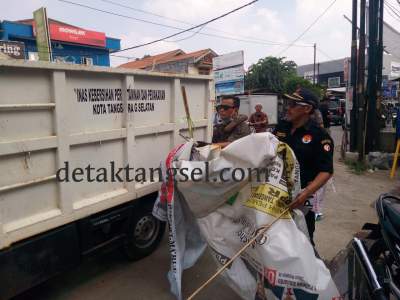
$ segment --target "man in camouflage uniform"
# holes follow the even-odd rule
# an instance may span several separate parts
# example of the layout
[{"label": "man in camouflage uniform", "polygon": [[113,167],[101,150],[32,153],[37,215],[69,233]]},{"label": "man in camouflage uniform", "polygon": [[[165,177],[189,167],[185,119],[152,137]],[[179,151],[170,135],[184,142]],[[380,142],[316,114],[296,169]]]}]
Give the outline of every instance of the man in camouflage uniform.
[{"label": "man in camouflage uniform", "polygon": [[240,100],[238,97],[230,96],[223,96],[221,102],[217,107],[217,111],[220,119],[220,122],[214,125],[213,136],[213,143],[220,145],[221,147],[225,147],[232,142],[249,134],[250,134],[250,128],[246,122],[248,118],[246,115],[239,115],[238,111],[240,104]]}]

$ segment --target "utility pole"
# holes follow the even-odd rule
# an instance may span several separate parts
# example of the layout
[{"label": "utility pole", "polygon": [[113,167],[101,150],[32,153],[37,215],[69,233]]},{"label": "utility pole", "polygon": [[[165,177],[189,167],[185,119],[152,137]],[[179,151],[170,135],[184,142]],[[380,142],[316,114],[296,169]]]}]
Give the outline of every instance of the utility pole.
[{"label": "utility pole", "polygon": [[367,122],[366,145],[366,152],[374,151],[377,146],[377,141],[379,133],[377,110],[377,93],[378,89],[377,82],[378,66],[379,62],[378,39],[378,23],[380,6],[379,8],[380,0],[369,0],[369,15],[368,19],[369,27],[369,37],[368,60],[368,69],[367,92],[368,103],[367,106]]},{"label": "utility pole", "polygon": [[366,0],[361,0],[360,5],[360,26],[359,35],[360,39],[359,43],[358,62],[358,68],[357,75],[358,73],[357,84],[357,93],[358,115],[357,133],[358,149],[358,160],[362,163],[365,159],[365,99],[364,94],[365,88],[365,57],[366,35]]},{"label": "utility pole", "polygon": [[[378,34],[377,61],[378,59],[377,66],[377,107],[378,111],[377,114],[377,118],[380,119],[381,106],[382,96],[382,80],[383,58],[383,28],[384,6],[384,0],[379,0],[379,5]],[[380,149],[380,127],[378,124],[375,128],[375,134],[376,142]]]},{"label": "utility pole", "polygon": [[314,50],[314,57],[313,72],[313,85],[317,84],[316,83],[316,44],[315,42],[313,46]]},{"label": "utility pole", "polygon": [[357,142],[357,111],[358,106],[357,99],[356,85],[357,79],[357,14],[357,0],[353,0],[352,5],[352,33],[351,56],[351,75],[352,99],[352,103],[353,103],[351,112],[350,117],[350,151],[354,152],[356,148]]},{"label": "utility pole", "polygon": [[378,53],[377,60],[378,58],[377,69],[377,80],[378,96],[381,95],[382,79],[383,58],[383,26],[384,6],[384,0],[379,0],[379,11],[378,38]]}]

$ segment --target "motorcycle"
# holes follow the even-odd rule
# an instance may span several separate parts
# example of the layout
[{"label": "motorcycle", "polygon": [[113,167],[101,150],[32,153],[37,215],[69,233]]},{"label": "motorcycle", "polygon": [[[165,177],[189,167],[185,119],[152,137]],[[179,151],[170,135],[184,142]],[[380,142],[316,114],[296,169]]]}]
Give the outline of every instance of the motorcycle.
[{"label": "motorcycle", "polygon": [[386,121],[387,123],[386,115],[382,113],[381,115],[380,113],[380,128],[382,129],[386,127]]},{"label": "motorcycle", "polygon": [[[355,299],[359,300],[370,299],[400,299],[400,198],[390,194],[382,194],[376,202],[375,207],[378,217],[378,224],[366,223],[363,227],[364,230],[369,230],[368,236],[362,240],[354,238],[352,244],[354,256],[349,257],[349,299]],[[353,275],[360,269],[363,276]],[[355,290],[355,297],[352,296]]]}]

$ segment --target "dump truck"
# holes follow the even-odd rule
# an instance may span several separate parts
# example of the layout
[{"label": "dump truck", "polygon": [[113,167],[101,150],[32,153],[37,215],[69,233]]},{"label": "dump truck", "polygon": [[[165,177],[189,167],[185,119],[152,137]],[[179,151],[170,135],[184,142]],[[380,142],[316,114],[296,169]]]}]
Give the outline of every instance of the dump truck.
[{"label": "dump truck", "polygon": [[135,260],[151,254],[161,241],[166,225],[152,216],[152,209],[160,185],[159,165],[171,149],[184,141],[184,137],[189,135],[181,88],[185,87],[194,128],[194,139],[209,142],[212,134],[212,109],[214,94],[212,77],[199,75],[157,73],[138,70],[11,60],[0,60],[0,285],[0,299],[7,299],[43,282],[65,270],[73,268],[90,256],[113,247],[120,247],[130,259]]}]

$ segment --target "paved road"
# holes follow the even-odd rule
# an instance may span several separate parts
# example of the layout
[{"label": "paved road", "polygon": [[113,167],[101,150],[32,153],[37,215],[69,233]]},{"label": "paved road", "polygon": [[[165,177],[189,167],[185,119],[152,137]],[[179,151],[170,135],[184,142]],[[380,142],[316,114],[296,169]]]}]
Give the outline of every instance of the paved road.
[{"label": "paved road", "polygon": [[[46,283],[16,298],[15,300],[29,299],[52,300],[101,300],[106,299],[121,300],[146,299],[169,300],[175,299],[169,291],[169,285],[166,275],[169,268],[169,255],[166,234],[163,242],[156,252],[152,255],[138,262],[128,262],[120,251],[114,251],[86,262],[78,268],[65,273]],[[216,270],[215,265],[208,255],[204,255],[196,266],[184,273],[183,291],[186,298],[195,290]],[[240,300],[235,293],[218,279],[196,299]]]},{"label": "paved road", "polygon": [[334,140],[335,148],[336,148],[340,147],[341,143],[341,142],[343,131],[341,127],[342,126],[332,126],[330,129],[330,133],[333,140]]}]

